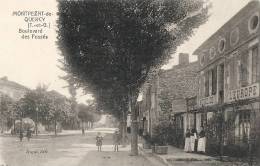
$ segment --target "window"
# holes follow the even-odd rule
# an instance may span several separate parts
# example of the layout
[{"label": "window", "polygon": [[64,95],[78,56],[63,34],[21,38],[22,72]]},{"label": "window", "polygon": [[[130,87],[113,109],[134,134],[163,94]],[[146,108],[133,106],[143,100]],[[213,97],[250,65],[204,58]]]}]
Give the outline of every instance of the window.
[{"label": "window", "polygon": [[217,67],[214,67],[211,71],[212,75],[211,73],[212,79],[211,80],[213,81],[211,82],[212,84],[212,95],[215,95],[217,91]]},{"label": "window", "polygon": [[245,54],[241,56],[240,63],[238,66],[238,71],[239,77],[238,75],[239,81],[239,83],[241,87],[243,87],[248,86],[249,82],[248,84],[249,77],[247,76],[249,75],[248,68],[248,56],[249,58],[248,54]]},{"label": "window", "polygon": [[219,65],[219,80],[218,78],[219,84],[219,89],[220,91],[224,90],[224,64],[220,64],[222,65]]},{"label": "window", "polygon": [[224,52],[225,48],[226,41],[223,37],[221,40],[220,38],[218,45],[218,49],[219,53],[220,53]]},{"label": "window", "polygon": [[244,141],[242,142],[247,142],[248,138],[249,138],[250,130],[250,111],[241,111],[239,114],[239,136],[240,140]]},{"label": "window", "polygon": [[210,58],[211,60],[215,58],[216,54],[215,47],[211,47],[213,48],[210,48]]},{"label": "window", "polygon": [[250,21],[250,29],[254,30],[255,29],[256,29],[259,21],[258,20],[258,16],[253,16],[251,20]]},{"label": "window", "polygon": [[250,18],[248,22],[248,27],[249,33],[255,33],[257,30],[259,26],[259,13],[258,12],[254,14],[250,17]]},{"label": "window", "polygon": [[233,46],[237,44],[239,40],[239,30],[240,29],[236,28],[231,32],[230,37],[230,42],[231,46]]},{"label": "window", "polygon": [[200,86],[200,95],[201,97],[205,97],[205,76],[204,71],[201,75]]},{"label": "window", "polygon": [[226,66],[228,67],[226,67],[225,76],[226,79],[225,84],[225,89],[227,89],[227,91],[230,87],[230,62],[227,62]]},{"label": "window", "polygon": [[200,65],[203,66],[205,61],[205,55],[202,55],[200,58]]},{"label": "window", "polygon": [[218,81],[218,87],[219,89],[218,88],[219,93],[218,91],[219,95],[219,102],[222,103],[224,102],[224,82],[225,84],[224,79],[224,64],[220,64],[219,67],[218,79],[217,77]]},{"label": "window", "polygon": [[209,74],[208,70],[205,74],[205,97],[208,97],[209,95]]},{"label": "window", "polygon": [[257,82],[258,76],[258,69],[257,71],[258,67],[258,60],[259,62],[258,57],[258,47],[256,46],[252,48],[252,83],[253,83]]}]

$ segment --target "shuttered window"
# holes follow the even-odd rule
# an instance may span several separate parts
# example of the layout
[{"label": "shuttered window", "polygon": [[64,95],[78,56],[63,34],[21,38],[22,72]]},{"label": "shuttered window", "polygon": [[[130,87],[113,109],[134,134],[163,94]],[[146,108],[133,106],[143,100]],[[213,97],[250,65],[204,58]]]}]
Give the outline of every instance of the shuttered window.
[{"label": "shuttered window", "polygon": [[248,86],[249,77],[248,64],[248,53],[245,53],[245,54],[241,56],[241,60],[240,64],[241,63],[239,67],[239,71],[240,85],[242,87]]},{"label": "shuttered window", "polygon": [[211,70],[212,74],[211,73],[212,77],[212,95],[215,95],[217,91],[217,66],[215,67]]},{"label": "shuttered window", "polygon": [[205,97],[208,97],[209,95],[209,72],[208,70],[205,74]]},{"label": "shuttered window", "polygon": [[258,67],[258,62],[259,64],[258,60],[259,62],[258,57],[258,47],[256,46],[252,48],[252,83],[253,83],[257,82],[258,76],[258,69],[257,71]]},{"label": "shuttered window", "polygon": [[243,142],[247,142],[248,138],[249,138],[250,130],[250,111],[241,111],[239,115],[239,136],[241,141]]}]

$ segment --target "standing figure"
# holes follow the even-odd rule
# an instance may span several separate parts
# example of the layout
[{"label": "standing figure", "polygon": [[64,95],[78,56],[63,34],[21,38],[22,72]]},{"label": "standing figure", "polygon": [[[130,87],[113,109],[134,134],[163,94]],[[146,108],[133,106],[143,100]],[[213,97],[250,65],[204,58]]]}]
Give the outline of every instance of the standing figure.
[{"label": "standing figure", "polygon": [[24,131],[20,130],[19,137],[20,138],[20,142],[22,142],[23,136],[23,132]]},{"label": "standing figure", "polygon": [[191,134],[189,129],[186,130],[185,139],[185,144],[184,151],[187,152],[191,152],[191,143],[190,136]]},{"label": "standing figure", "polygon": [[85,135],[85,130],[86,129],[82,128],[82,135]]},{"label": "standing figure", "polygon": [[99,131],[96,137],[96,146],[98,147],[98,151],[101,151],[102,144],[103,138],[104,137],[102,137],[100,132]]},{"label": "standing figure", "polygon": [[28,141],[30,141],[30,139],[32,135],[31,133],[32,133],[30,129],[28,129],[26,135]]},{"label": "standing figure", "polygon": [[198,152],[203,153],[205,153],[206,147],[206,135],[205,131],[203,127],[201,127],[201,130],[199,134],[198,147]]},{"label": "standing figure", "polygon": [[195,128],[194,127],[191,131],[191,137],[190,135],[191,143],[191,148],[192,152],[195,152],[196,150],[195,145],[196,147],[197,133],[197,132]]},{"label": "standing figure", "polygon": [[120,143],[120,136],[118,131],[116,130],[113,136],[114,150],[115,151],[119,152],[118,151],[118,146]]}]

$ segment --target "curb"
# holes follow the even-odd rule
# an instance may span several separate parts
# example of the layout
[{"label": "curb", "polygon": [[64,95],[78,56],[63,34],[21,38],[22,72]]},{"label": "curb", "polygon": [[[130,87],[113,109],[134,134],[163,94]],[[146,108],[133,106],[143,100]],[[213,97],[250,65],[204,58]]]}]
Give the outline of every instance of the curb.
[{"label": "curb", "polygon": [[166,166],[173,166],[173,162],[177,164],[178,163],[195,162],[197,162],[210,163],[218,161],[214,158],[208,159],[204,159],[188,158],[173,158],[169,157],[167,158],[161,157],[161,156],[151,152],[152,153],[147,154],[143,148],[139,145],[138,146],[138,147],[141,153],[141,155],[147,158],[149,154],[151,156],[161,163],[162,163]]},{"label": "curb", "polygon": [[140,152],[140,156],[141,154],[146,160],[150,161],[149,157],[148,159],[148,155],[149,155],[155,159],[157,161],[166,166],[171,166],[170,162],[169,164],[168,161],[165,159],[164,159],[153,153],[149,153],[149,154],[146,152],[144,150],[139,144],[138,147],[138,148]]}]

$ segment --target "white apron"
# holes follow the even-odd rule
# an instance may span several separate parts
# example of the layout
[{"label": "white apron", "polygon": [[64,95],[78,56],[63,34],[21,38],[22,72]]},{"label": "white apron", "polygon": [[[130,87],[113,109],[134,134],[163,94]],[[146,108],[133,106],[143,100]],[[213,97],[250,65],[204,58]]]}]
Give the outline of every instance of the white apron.
[{"label": "white apron", "polygon": [[198,152],[205,152],[206,146],[206,137],[201,137],[203,138],[199,138],[198,143]]},{"label": "white apron", "polygon": [[184,151],[187,152],[191,152],[191,142],[189,137],[185,138],[185,144]]}]

